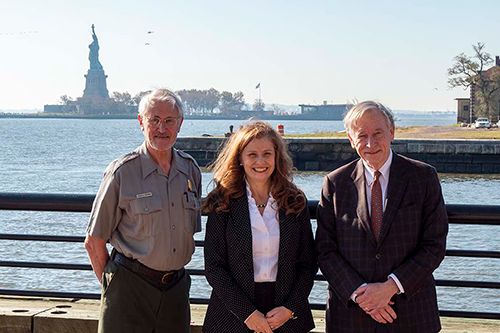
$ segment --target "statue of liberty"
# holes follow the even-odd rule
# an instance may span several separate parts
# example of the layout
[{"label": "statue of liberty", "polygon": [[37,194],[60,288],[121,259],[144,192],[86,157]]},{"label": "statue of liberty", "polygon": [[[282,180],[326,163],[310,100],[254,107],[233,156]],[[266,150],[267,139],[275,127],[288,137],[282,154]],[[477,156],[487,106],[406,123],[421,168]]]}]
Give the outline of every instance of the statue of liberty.
[{"label": "statue of liberty", "polygon": [[95,33],[94,26],[94,24],[92,24],[93,42],[89,45],[90,53],[89,51],[90,70],[103,70],[103,68],[100,62],[99,61],[99,46],[97,37]]}]

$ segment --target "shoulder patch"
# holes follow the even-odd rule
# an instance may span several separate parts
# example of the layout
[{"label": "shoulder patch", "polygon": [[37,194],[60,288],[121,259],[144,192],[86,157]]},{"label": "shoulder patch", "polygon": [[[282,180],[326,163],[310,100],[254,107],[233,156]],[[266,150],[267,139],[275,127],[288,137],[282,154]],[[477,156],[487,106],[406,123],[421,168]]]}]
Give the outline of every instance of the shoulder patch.
[{"label": "shoulder patch", "polygon": [[140,155],[135,151],[132,152],[127,154],[120,157],[112,162],[109,166],[106,172],[107,173],[114,174],[121,166],[130,161],[138,157]]}]

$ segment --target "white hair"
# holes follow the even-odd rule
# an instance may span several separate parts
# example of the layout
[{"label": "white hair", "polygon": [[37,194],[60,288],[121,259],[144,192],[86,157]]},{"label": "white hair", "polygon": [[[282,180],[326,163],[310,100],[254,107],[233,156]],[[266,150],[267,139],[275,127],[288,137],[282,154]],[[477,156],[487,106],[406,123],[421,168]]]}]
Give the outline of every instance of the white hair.
[{"label": "white hair", "polygon": [[353,127],[356,127],[357,121],[368,111],[374,110],[379,112],[386,118],[387,124],[390,129],[395,127],[394,117],[391,110],[380,103],[372,101],[364,101],[359,103],[358,103],[351,108],[344,117],[343,122],[347,132],[352,133]]},{"label": "white hair", "polygon": [[184,111],[184,105],[181,100],[179,96],[172,91],[168,89],[164,88],[160,88],[154,90],[148,94],[143,97],[140,102],[138,110],[141,117],[143,117],[148,110],[153,106],[158,103],[165,102],[169,102],[175,107],[176,107],[179,113],[179,117],[183,119]]}]

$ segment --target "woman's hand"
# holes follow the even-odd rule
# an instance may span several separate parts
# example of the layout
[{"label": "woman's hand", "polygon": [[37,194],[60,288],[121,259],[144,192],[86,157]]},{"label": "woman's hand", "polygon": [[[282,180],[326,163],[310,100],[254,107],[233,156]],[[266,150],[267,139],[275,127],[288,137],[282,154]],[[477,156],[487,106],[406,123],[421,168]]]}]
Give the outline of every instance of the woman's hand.
[{"label": "woman's hand", "polygon": [[257,311],[256,311],[246,320],[246,324],[249,329],[255,331],[253,332],[262,333],[272,333],[272,329],[269,325],[267,320],[261,312]]},{"label": "woman's hand", "polygon": [[283,306],[281,306],[273,309],[266,314],[267,322],[268,322],[271,329],[274,330],[280,327],[290,319],[291,319],[293,312]]}]

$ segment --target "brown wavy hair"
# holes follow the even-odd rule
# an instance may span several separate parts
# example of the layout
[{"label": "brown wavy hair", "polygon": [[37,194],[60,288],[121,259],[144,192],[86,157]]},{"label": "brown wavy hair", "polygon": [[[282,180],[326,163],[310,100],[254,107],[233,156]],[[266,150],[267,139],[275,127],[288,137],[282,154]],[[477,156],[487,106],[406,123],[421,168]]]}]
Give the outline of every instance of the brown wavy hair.
[{"label": "brown wavy hair", "polygon": [[245,173],[243,166],[240,164],[241,154],[245,148],[252,140],[257,139],[266,138],[270,140],[274,147],[275,151],[275,168],[270,177],[271,183],[270,191],[277,203],[279,210],[284,209],[287,214],[293,214],[298,215],[302,210],[306,208],[306,198],[302,191],[292,182],[293,178],[292,173],[293,166],[292,161],[287,151],[285,143],[281,137],[268,123],[260,121],[253,121],[248,124],[230,137],[219,154],[215,162],[210,165],[210,169],[214,172],[214,179],[215,187],[207,196],[202,209],[205,213],[214,212],[227,212],[230,199],[239,197],[246,194]]}]

